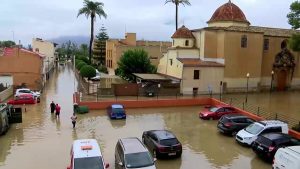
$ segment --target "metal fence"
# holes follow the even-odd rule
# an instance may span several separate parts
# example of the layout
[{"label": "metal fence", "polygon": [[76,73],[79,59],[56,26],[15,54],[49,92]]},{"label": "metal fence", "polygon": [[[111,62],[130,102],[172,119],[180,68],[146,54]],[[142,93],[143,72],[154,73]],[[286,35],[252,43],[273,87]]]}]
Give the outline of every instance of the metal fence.
[{"label": "metal fence", "polygon": [[236,107],[246,111],[254,114],[268,120],[279,120],[288,123],[288,124],[290,128],[298,124],[300,124],[300,121],[298,120],[294,117],[289,116],[285,114],[274,112],[272,112],[263,107],[254,105],[240,100],[241,99],[231,98],[222,98],[222,101],[234,107]]}]

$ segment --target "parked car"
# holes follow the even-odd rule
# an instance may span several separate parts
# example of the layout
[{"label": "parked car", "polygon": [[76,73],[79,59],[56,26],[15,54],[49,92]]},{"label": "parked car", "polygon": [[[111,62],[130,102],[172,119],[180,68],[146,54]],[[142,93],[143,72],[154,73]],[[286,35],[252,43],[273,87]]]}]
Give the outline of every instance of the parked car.
[{"label": "parked car", "polygon": [[293,138],[287,134],[279,133],[267,133],[269,134],[265,134],[258,136],[258,137],[254,142],[252,146],[253,151],[259,156],[263,158],[264,160],[268,161],[272,161],[277,150],[282,147],[292,146],[296,146],[299,145],[300,147],[300,143],[297,139]]},{"label": "parked car", "polygon": [[96,76],[91,78],[91,80],[95,81],[99,81],[100,79],[100,72],[96,69],[95,68],[96,72]]},{"label": "parked car", "polygon": [[224,115],[219,119],[217,127],[220,132],[226,134],[230,135],[235,136],[237,132],[246,127],[256,121],[246,116],[239,114],[226,114],[228,115]]},{"label": "parked car", "polygon": [[108,116],[112,119],[126,119],[126,113],[123,105],[119,104],[113,104],[108,107],[107,108],[107,112]]},{"label": "parked car", "polygon": [[170,157],[172,156],[177,157],[181,156],[182,152],[182,146],[181,144],[173,133],[169,131],[165,130],[149,130],[151,131],[147,131],[143,132],[142,139],[144,144],[148,147],[149,151],[153,153],[153,156],[157,158],[164,157]]},{"label": "parked car", "polygon": [[279,148],[275,155],[273,160],[273,164],[272,168],[275,169],[299,169],[300,167],[300,146],[290,146],[292,147]]},{"label": "parked car", "polygon": [[127,138],[119,139],[116,146],[115,151],[115,165],[116,169],[127,169],[131,168],[138,169],[136,168],[143,169],[156,169],[154,161],[155,161],[148,150],[145,146],[139,139],[135,137],[130,137],[132,138]]},{"label": "parked car", "polygon": [[8,130],[9,128],[9,124],[8,109],[6,104],[1,103],[0,106],[0,135],[1,135],[5,134]]},{"label": "parked car", "polygon": [[259,135],[269,133],[278,133],[276,132],[283,133],[288,133],[288,124],[278,120],[267,120],[265,121],[261,121],[253,123],[244,129],[240,130],[237,134],[236,137],[236,141],[242,144],[251,146],[250,145],[256,140]]},{"label": "parked car", "polygon": [[215,120],[220,118],[222,116],[226,114],[228,114],[237,113],[235,109],[233,107],[229,106],[225,106],[217,105],[219,106],[214,106],[204,110],[199,113],[199,117],[202,119],[211,119]]},{"label": "parked car", "polygon": [[15,105],[26,104],[35,104],[36,102],[36,98],[31,94],[23,94],[21,95],[20,95],[14,99],[7,102],[7,104]]},{"label": "parked car", "polygon": [[70,164],[67,168],[68,169],[101,169],[108,168],[110,164],[106,163],[105,165],[104,161],[100,148],[96,140],[94,139],[83,139],[81,140],[75,140],[71,148],[70,157],[71,157]]},{"label": "parked car", "polygon": [[15,97],[19,97],[21,95],[26,94],[30,94],[32,95],[36,98],[37,102],[40,102],[40,94],[41,96],[40,92],[29,90],[31,89],[25,88],[19,88],[21,89],[17,89],[15,93]]}]

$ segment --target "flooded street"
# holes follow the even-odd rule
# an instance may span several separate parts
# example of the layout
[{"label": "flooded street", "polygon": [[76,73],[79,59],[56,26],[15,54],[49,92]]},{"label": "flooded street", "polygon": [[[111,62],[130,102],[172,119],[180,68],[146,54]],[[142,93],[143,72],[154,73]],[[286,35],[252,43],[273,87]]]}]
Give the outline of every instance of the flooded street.
[{"label": "flooded street", "polygon": [[[131,109],[127,110],[128,115],[126,120],[114,121],[109,120],[105,111],[100,110],[94,111],[84,115],[78,115],[77,128],[73,130],[70,118],[73,112],[72,105],[72,95],[77,84],[74,84],[74,76],[71,67],[61,67],[53,73],[42,95],[41,104],[26,106],[27,111],[23,113],[23,124],[13,124],[6,135],[0,137],[0,169],[66,169],[70,161],[70,148],[73,140],[87,138],[96,138],[103,152],[105,161],[109,163],[111,169],[115,168],[114,163],[114,150],[116,143],[119,138],[130,137],[137,137],[141,139],[143,131],[155,129],[167,129],[173,132],[181,142],[183,146],[183,153],[181,158],[169,160],[159,160],[155,163],[158,169],[206,169],[210,168],[257,169],[264,169],[271,168],[271,165],[264,162],[256,157],[255,153],[249,148],[242,147],[236,143],[235,139],[218,133],[216,126],[217,121],[203,121],[198,118],[198,112],[203,108],[199,106],[191,107],[182,107],[151,109]],[[62,108],[60,119],[56,119],[50,112],[49,104],[52,100],[60,104]]]}]

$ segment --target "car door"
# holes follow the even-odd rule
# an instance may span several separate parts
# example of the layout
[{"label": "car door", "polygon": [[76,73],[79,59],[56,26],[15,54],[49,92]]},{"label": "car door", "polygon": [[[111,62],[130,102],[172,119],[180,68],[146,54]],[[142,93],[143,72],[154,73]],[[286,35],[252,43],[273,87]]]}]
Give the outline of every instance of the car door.
[{"label": "car door", "polygon": [[216,117],[219,118],[223,115],[225,114],[225,109],[223,108],[219,108],[216,113]]},{"label": "car door", "polygon": [[148,147],[149,145],[150,139],[150,135],[149,137],[150,133],[148,132],[146,132],[143,136],[144,141],[143,139],[144,144]]},{"label": "car door", "polygon": [[155,134],[151,133],[150,138],[151,138],[149,142],[150,148],[150,150],[156,149],[156,144],[158,140]]}]

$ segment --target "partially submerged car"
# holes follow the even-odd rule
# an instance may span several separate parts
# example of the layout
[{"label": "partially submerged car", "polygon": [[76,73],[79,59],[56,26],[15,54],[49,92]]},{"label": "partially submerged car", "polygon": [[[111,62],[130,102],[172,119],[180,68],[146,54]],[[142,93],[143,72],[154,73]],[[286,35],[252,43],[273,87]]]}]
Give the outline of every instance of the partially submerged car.
[{"label": "partially submerged car", "polygon": [[21,89],[17,89],[15,93],[15,97],[19,97],[21,95],[26,94],[30,94],[36,98],[37,102],[40,102],[40,97],[41,93],[37,91],[32,91],[31,89],[27,88],[19,88]]},{"label": "partially submerged car", "polygon": [[17,97],[14,98],[16,99],[10,100],[6,103],[8,104],[14,105],[29,104],[35,104],[37,101],[35,97],[31,94],[22,94]]},{"label": "partially submerged car", "polygon": [[199,118],[204,119],[206,120],[211,119],[215,120],[220,118],[224,115],[226,114],[230,114],[237,113],[237,112],[233,107],[229,106],[226,106],[219,105],[211,107],[210,107],[204,110],[199,113]]}]

